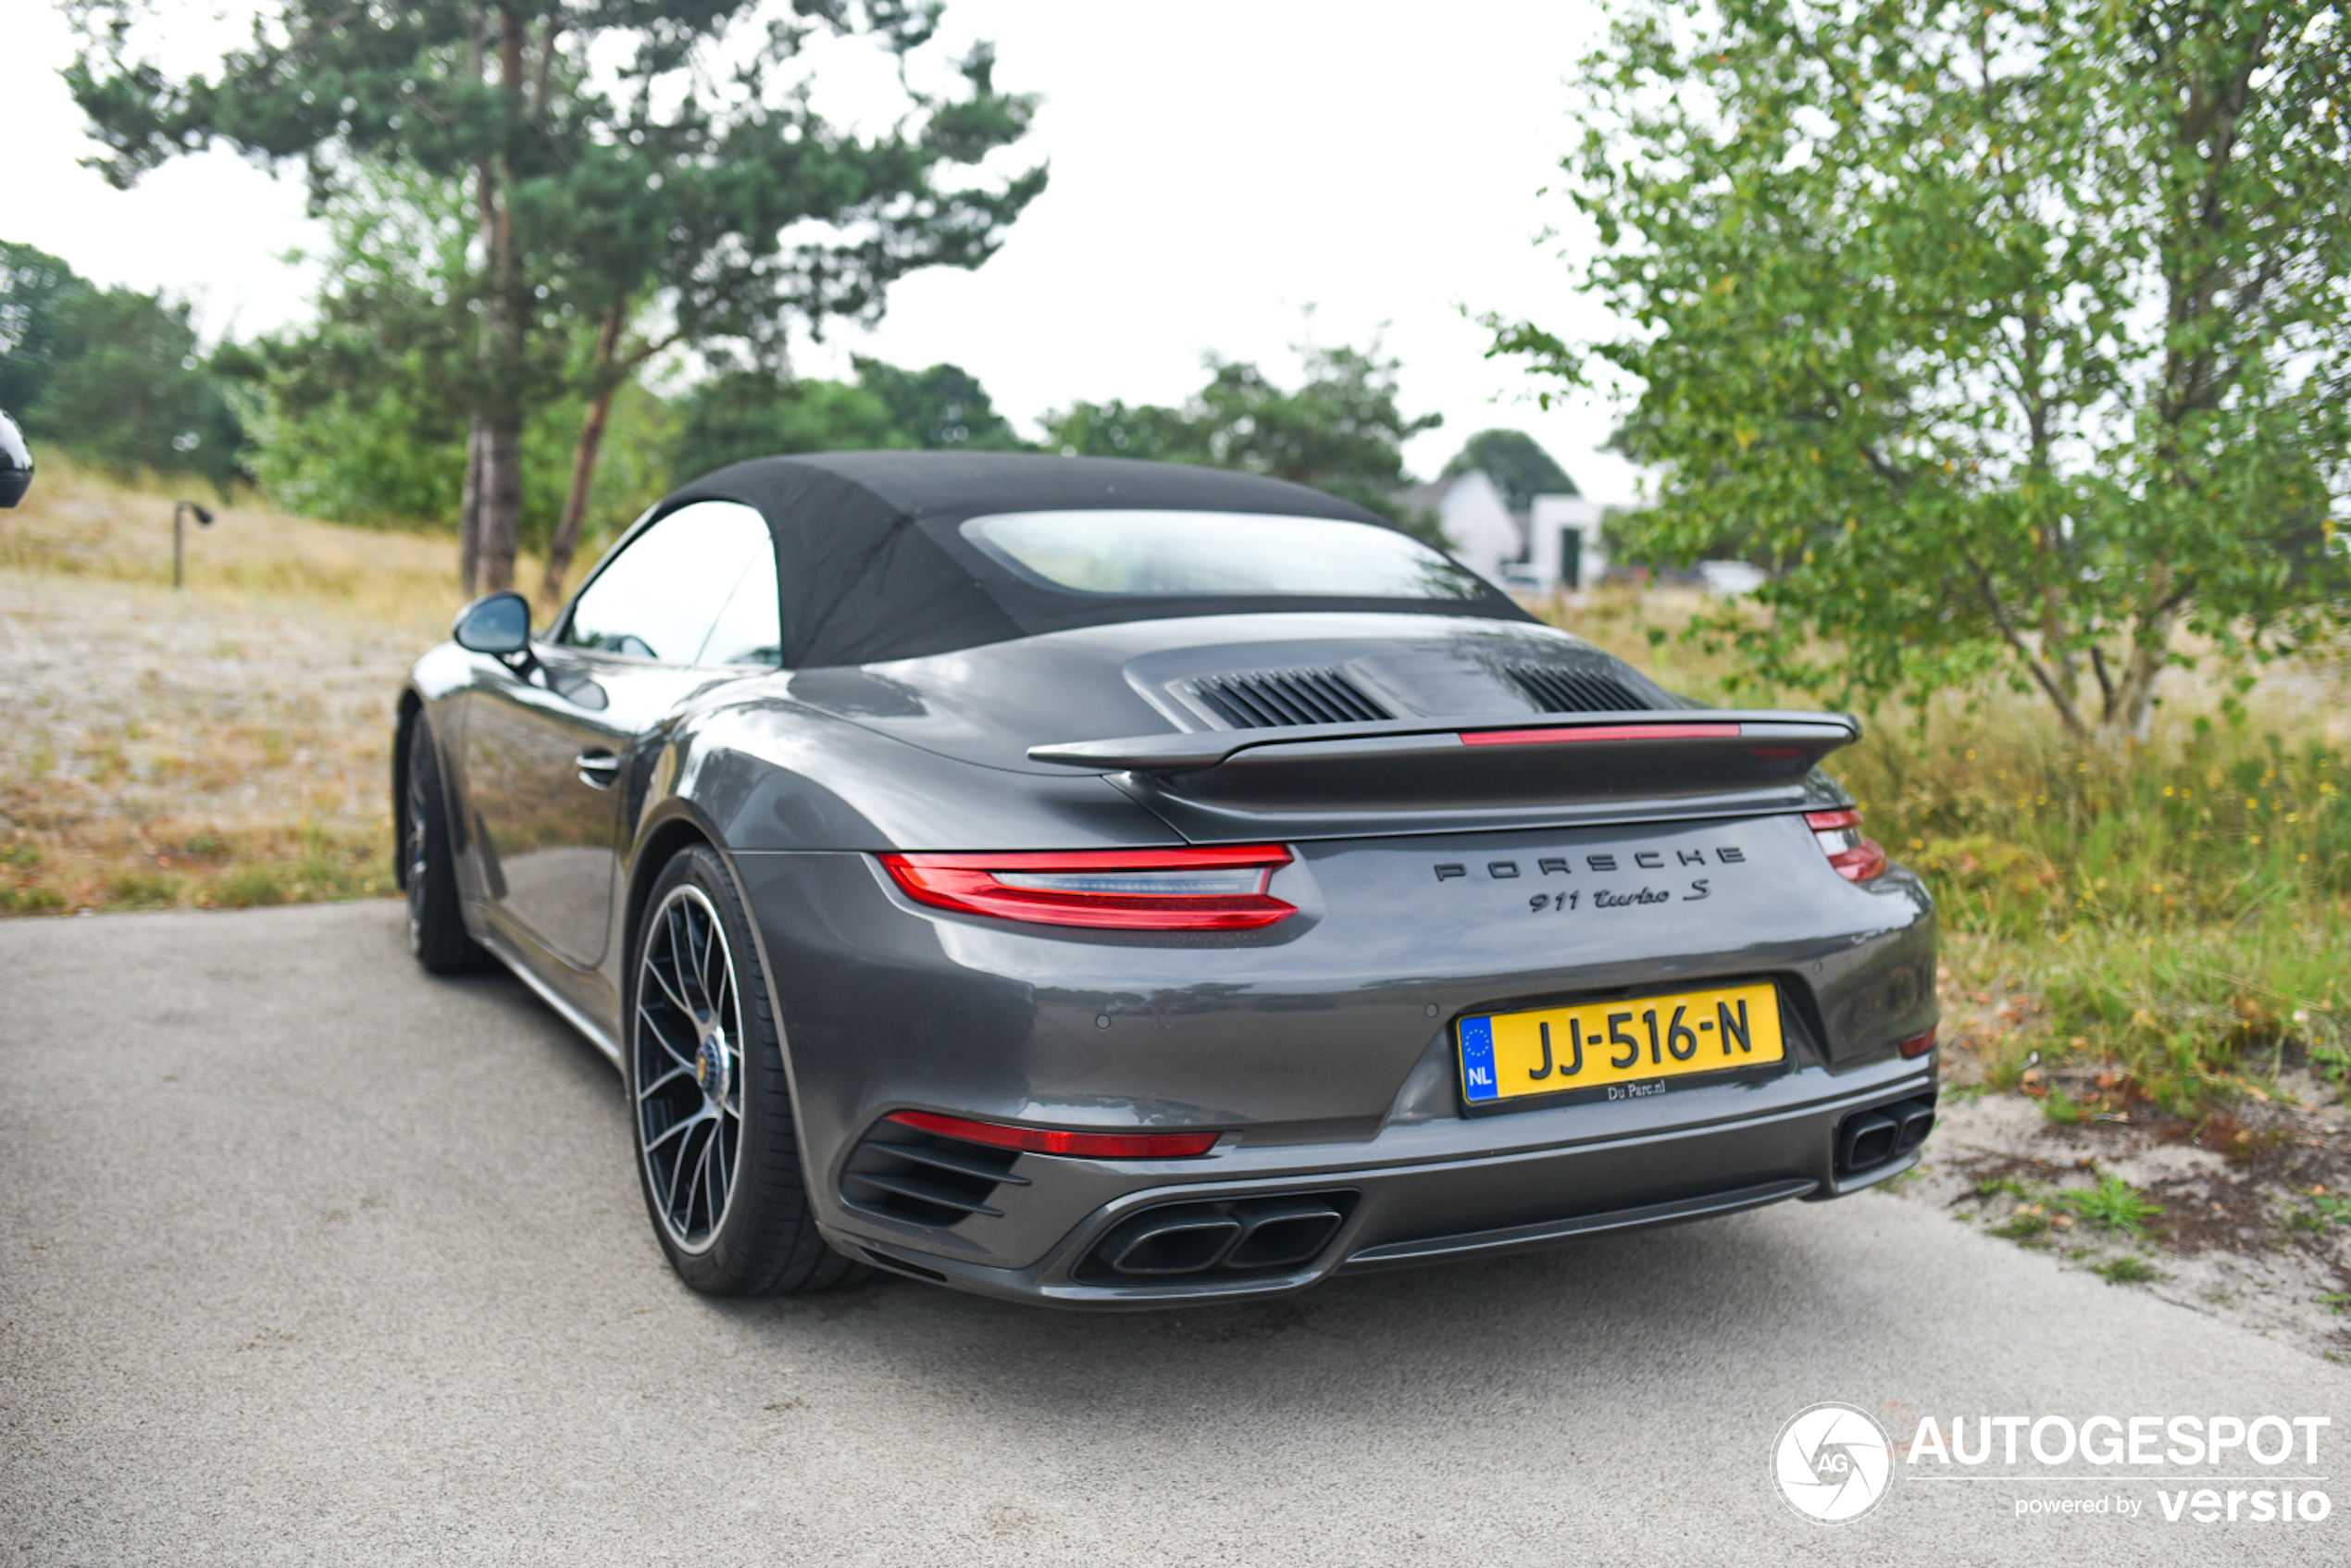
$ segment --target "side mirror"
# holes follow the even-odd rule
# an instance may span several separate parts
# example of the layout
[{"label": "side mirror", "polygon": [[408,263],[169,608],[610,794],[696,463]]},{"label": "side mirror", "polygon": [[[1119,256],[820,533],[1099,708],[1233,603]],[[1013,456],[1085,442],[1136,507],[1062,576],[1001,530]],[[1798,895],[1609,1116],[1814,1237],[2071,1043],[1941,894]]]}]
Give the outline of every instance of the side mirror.
[{"label": "side mirror", "polygon": [[13,508],[19,504],[28,491],[33,473],[33,463],[28,448],[19,429],[5,412],[0,412],[0,508]]},{"label": "side mirror", "polygon": [[452,635],[459,646],[473,652],[504,657],[528,651],[529,637],[530,609],[528,600],[518,592],[508,591],[487,595],[466,607],[455,619]]}]

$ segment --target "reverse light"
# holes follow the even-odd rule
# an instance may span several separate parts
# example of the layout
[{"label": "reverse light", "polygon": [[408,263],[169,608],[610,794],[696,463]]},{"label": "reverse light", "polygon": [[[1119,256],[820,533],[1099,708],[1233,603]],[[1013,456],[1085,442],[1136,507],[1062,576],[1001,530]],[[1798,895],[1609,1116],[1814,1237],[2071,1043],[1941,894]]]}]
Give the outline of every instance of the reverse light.
[{"label": "reverse light", "polygon": [[1242,930],[1267,927],[1296,914],[1296,906],[1269,895],[1265,890],[1274,871],[1291,862],[1290,852],[1279,844],[1100,852],[985,853],[890,853],[878,858],[907,896],[936,908],[1030,923],[1094,928],[1159,931]]},{"label": "reverse light", "polygon": [[1861,815],[1857,809],[1843,809],[1806,813],[1805,819],[1834,869],[1846,879],[1858,883],[1871,881],[1886,871],[1889,860],[1883,847],[1860,832]]},{"label": "reverse light", "polygon": [[1157,1159],[1195,1157],[1211,1151],[1221,1135],[1215,1131],[1176,1133],[1106,1133],[1042,1128],[973,1120],[921,1111],[904,1110],[892,1113],[887,1119],[909,1126],[969,1142],[1036,1153],[1100,1158]]}]

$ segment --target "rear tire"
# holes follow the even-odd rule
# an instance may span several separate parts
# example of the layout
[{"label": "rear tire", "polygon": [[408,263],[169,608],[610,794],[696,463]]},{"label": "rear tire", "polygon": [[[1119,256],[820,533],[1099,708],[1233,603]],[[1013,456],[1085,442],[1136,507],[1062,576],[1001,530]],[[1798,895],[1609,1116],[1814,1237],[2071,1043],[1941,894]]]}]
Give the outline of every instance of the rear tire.
[{"label": "rear tire", "polygon": [[467,934],[461,911],[437,753],[426,717],[420,710],[409,716],[404,783],[404,825],[400,852],[407,905],[409,943],[412,953],[428,972],[446,976],[479,973],[497,967],[496,960]]},{"label": "rear tire", "polygon": [[680,1279],[700,1293],[720,1296],[806,1293],[842,1286],[872,1272],[834,1251],[818,1232],[810,1205],[779,1041],[750,922],[715,851],[696,844],[674,855],[653,885],[630,957],[625,1053],[636,1165],[654,1233]]}]

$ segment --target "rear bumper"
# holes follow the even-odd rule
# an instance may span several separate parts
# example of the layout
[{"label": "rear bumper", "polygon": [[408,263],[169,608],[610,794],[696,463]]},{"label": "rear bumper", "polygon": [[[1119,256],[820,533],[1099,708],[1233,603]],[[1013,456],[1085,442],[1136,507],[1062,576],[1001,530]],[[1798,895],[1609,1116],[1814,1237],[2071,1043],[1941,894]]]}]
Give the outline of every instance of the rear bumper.
[{"label": "rear bumper", "polygon": [[[1406,1163],[1360,1164],[1365,1149],[1266,1150],[1250,1172],[1187,1181],[1149,1179],[1094,1209],[1037,1263],[1023,1268],[995,1267],[925,1248],[919,1238],[840,1213],[824,1226],[829,1241],[849,1255],[933,1282],[1005,1299],[1084,1309],[1131,1310],[1255,1300],[1296,1292],[1334,1275],[1503,1255],[1598,1235],[1727,1214],[1791,1199],[1824,1200],[1874,1186],[1916,1164],[1915,1151],[1854,1175],[1835,1171],[1835,1130],[1849,1114],[1934,1092],[1935,1062],[1932,1056],[1835,1075],[1806,1068],[1773,1082],[1781,1107],[1710,1125],[1667,1126],[1551,1147]],[[1133,1215],[1171,1203],[1308,1194],[1348,1194],[1348,1218],[1316,1257],[1288,1272],[1237,1278],[1199,1277],[1113,1284],[1081,1276],[1102,1238]]]},{"label": "rear bumper", "polygon": [[[1300,908],[1278,927],[1185,941],[1035,927],[944,914],[905,901],[869,855],[832,852],[737,854],[777,999],[813,1211],[842,1251],[947,1284],[1008,1298],[1113,1308],[1281,1294],[1337,1272],[1499,1251],[1837,1191],[1834,1133],[1847,1114],[1932,1091],[1934,1059],[1904,1060],[1897,1046],[1935,1022],[1934,913],[1923,887],[1897,869],[1863,890],[1836,877],[1800,818],[1300,844],[1272,890]],[[1764,979],[1779,988],[1788,1050],[1785,1070],[1678,1082],[1638,1097],[1486,1111],[1463,1105],[1454,1023],[1465,1014]],[[1250,1226],[1265,1207],[1240,1201],[1312,1196],[1341,1217],[1297,1266],[1280,1274],[1109,1282],[1092,1251],[1124,1220],[1168,1201],[1226,1206],[1200,1224]],[[1002,1167],[963,1149],[902,1155],[889,1117],[901,1109],[1066,1130],[1213,1130],[1221,1140],[1206,1157],[1152,1162],[1023,1155]]]}]

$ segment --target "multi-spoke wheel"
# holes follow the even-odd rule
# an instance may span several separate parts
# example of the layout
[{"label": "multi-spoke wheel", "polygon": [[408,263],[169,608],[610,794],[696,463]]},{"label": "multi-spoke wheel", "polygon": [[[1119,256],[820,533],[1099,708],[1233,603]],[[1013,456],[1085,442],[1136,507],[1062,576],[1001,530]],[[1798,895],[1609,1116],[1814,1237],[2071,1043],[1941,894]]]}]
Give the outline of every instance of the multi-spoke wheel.
[{"label": "multi-spoke wheel", "polygon": [[409,943],[413,954],[429,972],[446,975],[478,972],[494,965],[495,960],[467,935],[459,905],[453,853],[435,747],[428,721],[420,710],[408,717],[401,790],[400,880],[406,895]]},{"label": "multi-spoke wheel", "polygon": [[732,954],[715,909],[701,889],[686,881],[673,888],[649,916],[638,973],[634,1076],[639,1139],[655,1216],[673,1246],[694,1254],[709,1248],[727,1214],[742,1142],[742,1014]]},{"label": "multi-spoke wheel", "polygon": [[630,975],[627,1065],[641,1183],[660,1243],[683,1280],[711,1294],[758,1294],[823,1288],[864,1272],[825,1245],[809,1213],[777,1037],[749,925],[724,867],[711,849],[694,845],[671,859],[651,890],[638,929]]}]

